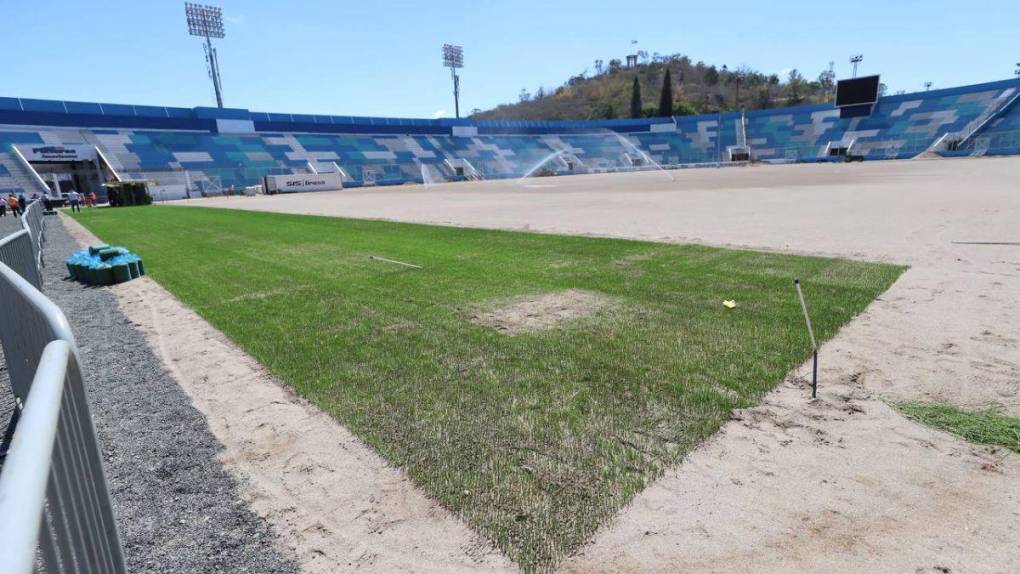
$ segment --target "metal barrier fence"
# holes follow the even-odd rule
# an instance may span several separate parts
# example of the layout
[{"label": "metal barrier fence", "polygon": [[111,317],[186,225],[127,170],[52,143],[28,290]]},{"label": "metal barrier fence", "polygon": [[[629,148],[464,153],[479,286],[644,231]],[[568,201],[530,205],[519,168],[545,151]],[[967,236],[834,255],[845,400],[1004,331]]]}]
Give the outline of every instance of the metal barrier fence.
[{"label": "metal barrier fence", "polygon": [[25,228],[0,240],[0,262],[13,270],[28,281],[35,289],[41,289],[42,282],[31,234]]},{"label": "metal barrier fence", "polygon": [[67,572],[121,573],[126,571],[102,473],[98,449],[92,448],[96,442],[87,440],[92,427],[87,408],[80,408],[85,396],[75,351],[67,341],[57,340],[45,346],[0,481],[0,571],[17,574],[41,571],[50,573]]},{"label": "metal barrier fence", "polygon": [[37,267],[41,269],[44,265],[43,256],[44,234],[44,207],[41,201],[38,200],[33,202],[26,208],[22,218],[22,224],[25,229],[31,235],[33,254],[35,258]]},{"label": "metal barrier fence", "polygon": [[[0,292],[5,294],[5,311],[0,318],[0,336],[14,397],[23,404],[0,479],[0,572],[7,574],[27,574],[41,564],[43,572],[124,573],[126,568],[103,469],[101,455],[77,357],[77,349],[68,322],[60,309],[17,271],[0,262]],[[9,237],[2,242],[12,250],[18,245],[29,254],[16,257],[17,262],[34,255],[23,239],[8,242]]]}]

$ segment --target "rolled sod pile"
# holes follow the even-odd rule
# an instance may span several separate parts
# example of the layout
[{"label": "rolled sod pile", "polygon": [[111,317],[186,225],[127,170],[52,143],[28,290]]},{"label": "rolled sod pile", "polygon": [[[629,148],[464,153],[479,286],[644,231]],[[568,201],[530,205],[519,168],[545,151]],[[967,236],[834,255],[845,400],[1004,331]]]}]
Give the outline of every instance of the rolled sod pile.
[{"label": "rolled sod pile", "polygon": [[110,285],[125,282],[145,274],[142,259],[124,247],[114,247],[104,244],[98,244],[73,253],[65,262],[69,273],[72,278],[88,285]]}]

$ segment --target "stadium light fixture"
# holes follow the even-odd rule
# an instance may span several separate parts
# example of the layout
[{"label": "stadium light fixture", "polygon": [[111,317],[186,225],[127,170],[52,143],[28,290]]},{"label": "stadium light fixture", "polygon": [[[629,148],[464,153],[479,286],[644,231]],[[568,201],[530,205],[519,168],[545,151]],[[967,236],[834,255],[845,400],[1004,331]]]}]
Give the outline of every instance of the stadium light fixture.
[{"label": "stadium light fixture", "polygon": [[223,107],[220,76],[216,49],[212,47],[211,38],[223,39],[225,35],[221,8],[212,6],[186,2],[185,6],[189,35],[202,37],[206,40],[204,47],[208,71],[213,84],[217,105],[219,109]]},{"label": "stadium light fixture", "polygon": [[456,45],[444,44],[442,48],[444,66],[450,68],[453,82],[455,103],[455,115],[459,120],[459,76],[456,69],[463,68],[463,47]]},{"label": "stadium light fixture", "polygon": [[852,78],[856,78],[858,70],[858,66],[863,60],[863,54],[858,54],[850,57],[850,62],[853,66],[853,73]]},{"label": "stadium light fixture", "polygon": [[924,84],[925,90],[928,91],[932,88],[933,84],[933,82],[931,81],[925,81]]},{"label": "stadium light fixture", "polygon": [[1016,70],[1015,68],[1014,75],[1016,75],[1019,79],[1020,77],[1020,63],[1017,63],[1016,66]]}]

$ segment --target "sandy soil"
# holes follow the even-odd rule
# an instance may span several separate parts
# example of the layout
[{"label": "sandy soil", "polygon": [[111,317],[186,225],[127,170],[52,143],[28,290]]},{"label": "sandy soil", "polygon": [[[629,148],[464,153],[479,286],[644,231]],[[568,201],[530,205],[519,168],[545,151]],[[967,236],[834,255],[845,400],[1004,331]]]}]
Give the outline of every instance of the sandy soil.
[{"label": "sandy soil", "polygon": [[1020,456],[975,447],[902,418],[882,401],[909,398],[946,401],[970,407],[997,405],[1020,416],[1020,246],[959,244],[967,241],[1020,242],[1020,158],[1001,159],[879,162],[850,165],[800,165],[675,172],[675,182],[655,172],[504,182],[355,190],[331,193],[189,201],[196,205],[726,245],[910,263],[912,268],[860,317],[822,348],[821,399],[809,402],[802,380],[794,375],[760,406],[741,414],[679,467],[636,498],[583,552],[564,565],[567,571],[818,572],[1018,572],[1020,561]]},{"label": "sandy soil", "polygon": [[515,335],[553,328],[561,323],[589,316],[610,303],[609,298],[596,293],[579,290],[568,290],[564,291],[534,295],[493,308],[480,311],[470,318],[475,323],[493,328],[502,334]]},{"label": "sandy soil", "polygon": [[[146,277],[111,287],[124,313],[149,339],[157,355],[206,417],[211,431],[223,445],[222,462],[238,479],[252,509],[269,522],[305,572],[312,574],[342,572],[511,572],[514,565],[452,515],[419,491],[400,471],[392,467],[340,425],[279,382],[260,365],[155,282]],[[64,217],[64,224],[80,244],[95,243],[99,240],[73,220]]]}]

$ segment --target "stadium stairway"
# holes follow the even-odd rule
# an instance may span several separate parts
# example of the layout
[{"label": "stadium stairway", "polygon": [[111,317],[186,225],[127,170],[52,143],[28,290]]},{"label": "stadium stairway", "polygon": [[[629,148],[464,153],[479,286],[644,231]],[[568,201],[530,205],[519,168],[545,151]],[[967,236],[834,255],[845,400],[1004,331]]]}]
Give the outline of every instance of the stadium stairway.
[{"label": "stadium stairway", "polygon": [[44,194],[48,192],[48,188],[37,180],[35,176],[25,167],[8,144],[5,149],[0,149],[0,193],[6,195],[10,193],[30,195],[34,193]]},{"label": "stadium stairway", "polygon": [[835,143],[847,146],[854,141],[853,153],[868,159],[901,159],[913,157],[929,149],[935,141],[947,134],[961,137],[1002,106],[1003,102],[1016,90],[1017,82],[1000,82],[992,84],[885,97],[881,98],[870,116],[844,119],[831,105],[805,106],[748,113],[748,129],[753,158],[762,160],[791,159],[802,161],[827,160],[826,151]]},{"label": "stadium stairway", "polygon": [[1020,155],[1020,87],[1012,92],[1000,108],[996,110],[985,119],[969,134],[962,139],[955,150],[947,150],[939,153],[949,156]]}]

